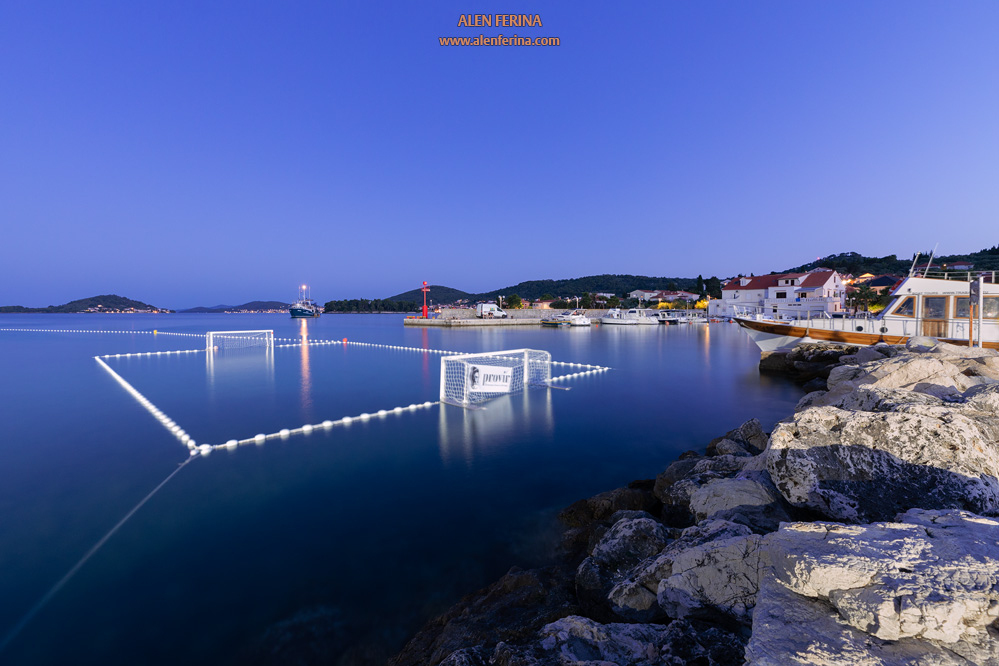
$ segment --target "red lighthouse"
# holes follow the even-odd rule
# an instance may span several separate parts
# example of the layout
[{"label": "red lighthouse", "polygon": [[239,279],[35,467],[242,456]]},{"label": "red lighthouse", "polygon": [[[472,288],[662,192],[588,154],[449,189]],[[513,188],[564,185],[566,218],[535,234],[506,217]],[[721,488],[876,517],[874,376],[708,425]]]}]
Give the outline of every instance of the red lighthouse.
[{"label": "red lighthouse", "polygon": [[422,315],[424,319],[428,319],[427,294],[430,290],[427,285],[427,281],[423,281],[423,285],[421,291],[423,292],[424,300]]}]

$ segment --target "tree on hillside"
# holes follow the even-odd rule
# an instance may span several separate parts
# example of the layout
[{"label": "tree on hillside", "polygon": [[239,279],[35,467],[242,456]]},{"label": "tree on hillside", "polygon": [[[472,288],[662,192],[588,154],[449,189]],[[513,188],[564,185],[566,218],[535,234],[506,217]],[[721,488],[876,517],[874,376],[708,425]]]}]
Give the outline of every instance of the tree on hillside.
[{"label": "tree on hillside", "polygon": [[520,309],[522,306],[522,300],[517,294],[513,294],[505,299],[505,307],[508,309]]},{"label": "tree on hillside", "polygon": [[608,299],[607,304],[608,308],[614,308],[619,307],[621,303],[620,299],[616,296],[613,296]]},{"label": "tree on hillside", "polygon": [[593,296],[589,293],[584,293],[580,301],[580,307],[587,309],[593,308]]},{"label": "tree on hillside", "polygon": [[722,299],[722,287],[720,279],[715,276],[711,276],[705,283],[705,288],[707,296],[716,299]]},{"label": "tree on hillside", "polygon": [[699,274],[696,279],[695,289],[696,293],[702,296],[706,293],[705,290],[705,283],[703,278],[701,274]]}]

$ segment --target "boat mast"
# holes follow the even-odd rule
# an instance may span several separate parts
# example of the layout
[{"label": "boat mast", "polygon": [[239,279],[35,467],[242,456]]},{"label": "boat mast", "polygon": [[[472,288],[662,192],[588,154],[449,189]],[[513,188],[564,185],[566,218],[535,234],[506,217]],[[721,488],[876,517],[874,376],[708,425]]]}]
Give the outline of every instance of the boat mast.
[{"label": "boat mast", "polygon": [[934,247],[933,251],[932,251],[928,262],[923,275],[924,279],[926,277],[931,264],[933,259],[935,255],[936,250],[939,244],[938,242]]}]

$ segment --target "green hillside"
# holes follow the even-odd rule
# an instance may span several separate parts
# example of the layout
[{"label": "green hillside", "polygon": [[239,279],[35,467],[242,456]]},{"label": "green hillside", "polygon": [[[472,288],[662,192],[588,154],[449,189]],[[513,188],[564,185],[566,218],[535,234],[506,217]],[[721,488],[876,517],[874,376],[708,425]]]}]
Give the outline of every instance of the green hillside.
[{"label": "green hillside", "polygon": [[75,313],[84,312],[89,309],[100,307],[105,310],[125,310],[129,309],[144,310],[167,310],[138,301],[115,295],[102,295],[73,301],[56,307],[51,305],[45,308],[29,308],[21,306],[6,306],[0,307],[0,312],[7,313]]},{"label": "green hillside", "polygon": [[605,274],[570,279],[525,281],[505,288],[473,295],[474,300],[493,300],[500,295],[507,296],[514,294],[527,299],[538,299],[547,294],[557,297],[564,297],[580,295],[587,293],[610,293],[622,295],[638,289],[669,290],[696,290],[697,278],[663,277],[653,277],[633,275],[619,275]]},{"label": "green hillside", "polygon": [[[458,300],[468,299],[471,295],[466,292],[448,287],[437,285],[429,285],[428,302],[439,303],[452,303]],[[423,292],[419,289],[415,289],[384,299],[386,301],[399,301],[416,302],[420,303],[422,308],[423,296]]]}]

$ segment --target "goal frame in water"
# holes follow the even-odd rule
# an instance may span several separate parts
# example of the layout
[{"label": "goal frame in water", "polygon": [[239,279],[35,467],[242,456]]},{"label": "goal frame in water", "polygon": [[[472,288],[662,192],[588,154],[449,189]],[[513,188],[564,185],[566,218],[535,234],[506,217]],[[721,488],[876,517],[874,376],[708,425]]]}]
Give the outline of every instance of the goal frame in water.
[{"label": "goal frame in water", "polygon": [[[531,387],[550,387],[552,362],[550,352],[525,348],[521,349],[444,356],[441,360],[440,383],[440,402],[472,409],[478,404],[501,395],[521,392]],[[475,390],[470,379],[470,372],[473,367],[495,367],[510,370],[509,388],[504,389]]]},{"label": "goal frame in water", "polygon": [[210,331],[206,333],[206,351],[211,352],[223,346],[215,344],[220,341],[231,343],[224,346],[228,348],[264,347],[272,350],[274,346],[274,332],[271,328],[266,330],[238,330]]}]

